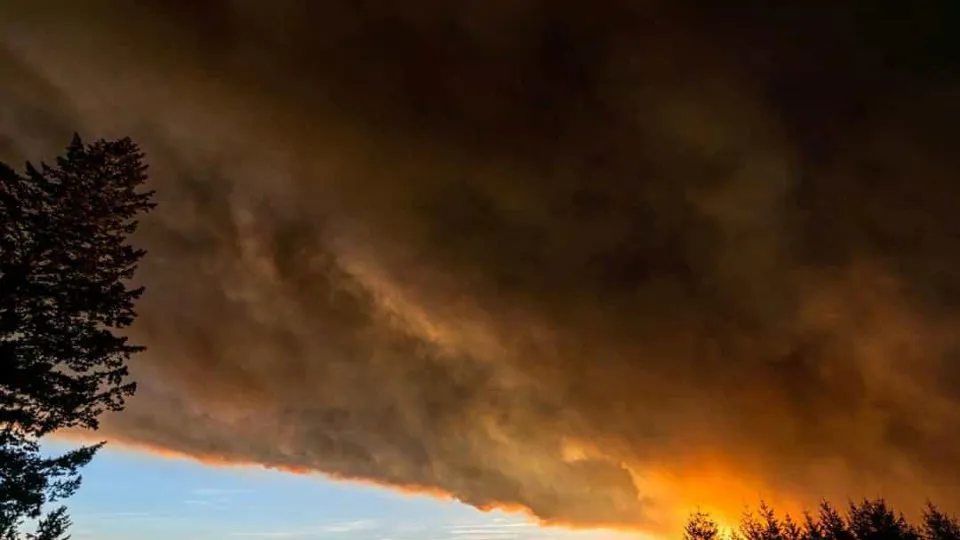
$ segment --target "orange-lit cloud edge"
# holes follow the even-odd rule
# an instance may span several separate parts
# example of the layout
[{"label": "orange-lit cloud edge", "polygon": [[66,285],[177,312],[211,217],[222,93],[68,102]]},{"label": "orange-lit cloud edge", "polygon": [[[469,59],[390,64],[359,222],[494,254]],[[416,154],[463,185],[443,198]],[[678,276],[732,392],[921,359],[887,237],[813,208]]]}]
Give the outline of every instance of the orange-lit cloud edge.
[{"label": "orange-lit cloud edge", "polygon": [[[413,484],[382,483],[368,478],[351,477],[308,468],[279,464],[262,463],[204,453],[188,453],[140,442],[106,437],[97,437],[89,434],[76,432],[60,432],[50,438],[55,440],[80,444],[95,444],[106,440],[110,449],[136,453],[147,454],[165,459],[192,461],[206,466],[220,468],[258,468],[299,475],[320,476],[335,482],[348,483],[388,490],[407,496],[429,497],[440,500],[462,502],[455,495],[432,486]],[[590,531],[605,530],[610,532],[651,534],[653,531],[634,526],[627,526],[615,523],[600,523],[589,526],[558,520],[546,520],[538,517],[528,508],[520,504],[497,503],[486,505],[469,505],[485,513],[496,511],[520,515],[539,526],[558,528],[576,531]]]},{"label": "orange-lit cloud edge", "polygon": [[[684,520],[694,511],[708,512],[723,530],[735,530],[740,517],[758,501],[763,499],[794,516],[800,515],[804,509],[802,502],[770,490],[758,479],[746,477],[721,458],[705,457],[695,466],[681,472],[652,470],[641,472],[628,468],[645,496],[651,497],[657,504],[658,518],[656,523],[646,525],[615,523],[573,523],[559,519],[542,519],[523,505],[499,502],[485,505],[469,504],[483,512],[500,511],[521,516],[537,526],[577,531],[604,531],[636,538],[675,538],[680,536]],[[457,496],[429,485],[383,483],[367,478],[351,477],[308,468],[280,464],[262,463],[209,453],[189,453],[131,440],[95,436],[89,433],[69,431],[55,434],[51,439],[80,444],[92,444],[105,440],[111,450],[151,455],[165,459],[192,461],[209,467],[226,468],[266,469],[299,475],[319,476],[332,481],[384,489],[407,496],[428,497],[439,500],[462,502]]]}]

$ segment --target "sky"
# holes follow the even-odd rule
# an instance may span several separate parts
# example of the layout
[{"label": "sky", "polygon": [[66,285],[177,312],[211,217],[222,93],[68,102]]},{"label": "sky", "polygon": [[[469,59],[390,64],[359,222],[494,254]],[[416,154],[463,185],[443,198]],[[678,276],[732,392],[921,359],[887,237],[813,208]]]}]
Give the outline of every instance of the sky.
[{"label": "sky", "polygon": [[148,349],[130,364],[139,389],[123,412],[103,418],[100,435],[159,456],[178,453],[202,460],[316,472],[366,485],[453,497],[467,507],[516,509],[548,524],[637,530],[668,537],[694,507],[733,517],[761,497],[793,511],[829,499],[883,495],[908,512],[932,498],[948,509],[960,506],[960,254],[958,122],[960,75],[956,1],[738,2],[629,0],[300,1],[294,0],[6,0],[0,6],[0,159],[15,164],[57,156],[76,130],[87,140],[131,136],[145,152],[158,205],[132,239],[148,251],[135,279],[146,287],[130,337]]}]

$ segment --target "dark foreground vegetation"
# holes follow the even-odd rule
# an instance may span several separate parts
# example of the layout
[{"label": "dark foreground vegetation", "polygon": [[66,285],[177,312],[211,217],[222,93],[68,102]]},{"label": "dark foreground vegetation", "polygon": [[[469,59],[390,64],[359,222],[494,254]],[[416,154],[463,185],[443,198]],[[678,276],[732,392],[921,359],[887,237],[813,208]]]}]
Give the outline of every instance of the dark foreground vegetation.
[{"label": "dark foreground vegetation", "polygon": [[129,343],[122,333],[135,319],[134,305],[144,288],[130,285],[144,251],[128,243],[141,215],[153,208],[152,192],[141,189],[147,178],[143,154],[130,139],[100,140],[87,145],[76,135],[64,153],[51,164],[27,165],[22,173],[0,162],[0,540],[66,540],[70,521],[60,501],[72,495],[80,485],[79,469],[89,462],[101,445],[84,446],[52,458],[41,450],[40,439],[65,428],[96,429],[103,412],[122,410],[126,398],[133,394],[136,386],[127,379],[127,361],[144,348]]},{"label": "dark foreground vegetation", "polygon": [[945,513],[932,504],[928,504],[917,522],[911,522],[901,513],[892,508],[884,499],[866,499],[860,502],[850,502],[843,513],[828,502],[822,503],[816,512],[807,512],[798,518],[786,514],[780,515],[768,505],[762,503],[757,511],[745,513],[737,530],[731,531],[721,531],[716,522],[707,513],[697,512],[690,517],[684,531],[683,540],[960,540],[960,523],[955,516]]}]

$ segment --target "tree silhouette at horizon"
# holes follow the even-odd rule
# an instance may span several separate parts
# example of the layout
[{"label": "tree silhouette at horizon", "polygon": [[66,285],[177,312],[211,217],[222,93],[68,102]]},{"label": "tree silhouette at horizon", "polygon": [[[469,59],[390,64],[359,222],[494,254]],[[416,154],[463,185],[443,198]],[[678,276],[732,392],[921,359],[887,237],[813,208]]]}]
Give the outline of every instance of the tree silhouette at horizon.
[{"label": "tree silhouette at horizon", "polygon": [[722,531],[709,514],[699,511],[692,513],[688,519],[683,535],[684,540],[960,540],[960,520],[942,511],[932,503],[928,503],[921,515],[919,524],[913,524],[901,513],[894,510],[882,497],[849,503],[844,514],[826,500],[820,504],[815,514],[805,511],[800,522],[788,514],[779,517],[774,509],[762,501],[757,510],[744,512],[738,528],[731,531]]}]

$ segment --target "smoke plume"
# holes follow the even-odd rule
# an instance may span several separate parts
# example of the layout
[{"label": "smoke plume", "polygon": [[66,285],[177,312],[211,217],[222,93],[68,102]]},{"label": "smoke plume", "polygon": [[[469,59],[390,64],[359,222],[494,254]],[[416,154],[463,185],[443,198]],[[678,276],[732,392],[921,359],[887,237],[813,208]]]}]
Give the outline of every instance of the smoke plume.
[{"label": "smoke plume", "polygon": [[855,0],[820,9],[808,3],[687,2],[484,0],[407,2],[204,0],[87,1],[9,0],[0,4],[0,152],[9,160],[50,158],[76,129],[88,138],[132,135],[147,152],[160,208],[144,222],[138,241],[150,251],[138,277],[148,287],[134,335],[149,350],[132,366],[141,391],[104,429],[110,438],[208,459],[261,464],[450,495],[474,506],[521,508],[547,523],[663,529],[695,506],[733,512],[760,496],[790,504],[877,494],[917,508],[927,497],[960,509],[960,239],[957,126],[960,116],[955,6],[948,0],[912,4]]}]

